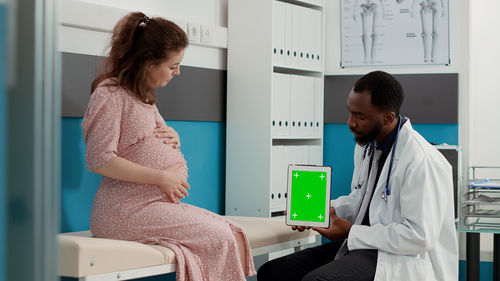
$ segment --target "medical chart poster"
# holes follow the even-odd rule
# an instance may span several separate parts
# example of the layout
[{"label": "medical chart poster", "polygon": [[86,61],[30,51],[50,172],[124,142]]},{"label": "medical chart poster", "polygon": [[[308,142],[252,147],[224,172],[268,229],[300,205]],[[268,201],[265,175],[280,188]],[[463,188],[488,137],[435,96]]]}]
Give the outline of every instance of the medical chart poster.
[{"label": "medical chart poster", "polygon": [[378,65],[422,65],[429,64],[446,65],[450,63],[449,30],[449,0],[341,0],[340,4],[341,26],[341,67],[367,66]]}]

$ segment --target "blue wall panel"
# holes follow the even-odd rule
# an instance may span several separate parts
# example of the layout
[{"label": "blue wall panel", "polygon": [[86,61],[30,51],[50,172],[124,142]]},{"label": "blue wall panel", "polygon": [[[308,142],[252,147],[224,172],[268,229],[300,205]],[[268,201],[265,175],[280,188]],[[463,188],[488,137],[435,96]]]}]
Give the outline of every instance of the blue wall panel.
[{"label": "blue wall panel", "polygon": [[62,118],[62,149],[61,153],[62,157],[61,202],[61,231],[65,232],[87,230],[89,229],[89,219],[94,195],[100,182],[101,176],[87,171],[85,160],[85,147],[81,127],[81,118]]},{"label": "blue wall panel", "polygon": [[[489,281],[493,280],[493,262],[480,262],[480,266],[479,279],[481,281]],[[467,280],[466,275],[466,261],[460,260],[459,263],[459,281],[465,281]]]},{"label": "blue wall panel", "polygon": [[339,124],[327,123],[324,127],[324,159],[323,164],[326,166],[332,166],[332,184],[331,197],[336,198],[340,196],[350,194],[350,185],[354,166],[353,157],[353,153],[355,145],[354,137],[346,124]]},{"label": "blue wall panel", "polygon": [[445,143],[451,145],[458,145],[458,124],[412,124],[415,130],[419,132],[425,139],[432,143],[441,144]]},{"label": "blue wall panel", "polygon": [[[181,141],[181,149],[187,161],[189,169],[189,176],[188,181],[191,186],[190,194],[183,202],[199,206],[220,214],[224,214],[225,178],[225,123],[214,122],[169,121],[168,125],[174,128],[179,133]],[[81,127],[82,118],[62,118],[62,182],[61,231],[64,232],[85,230],[89,229],[89,219],[94,195],[98,187],[101,177],[87,170],[85,162],[85,147]]]},{"label": "blue wall panel", "polygon": [[6,251],[6,199],[6,142],[7,138],[6,133],[7,105],[6,82],[6,44],[7,46],[6,37],[6,7],[4,4],[0,4],[0,281],[5,281],[6,263],[5,255]]},{"label": "blue wall panel", "polygon": [[179,133],[181,142],[181,150],[184,154],[189,168],[189,175],[188,182],[192,188],[189,191],[190,195],[185,198],[184,202],[198,206],[219,214],[224,214],[225,210],[225,134],[226,127],[224,122],[204,122],[182,121],[167,121],[167,124],[172,127]]}]

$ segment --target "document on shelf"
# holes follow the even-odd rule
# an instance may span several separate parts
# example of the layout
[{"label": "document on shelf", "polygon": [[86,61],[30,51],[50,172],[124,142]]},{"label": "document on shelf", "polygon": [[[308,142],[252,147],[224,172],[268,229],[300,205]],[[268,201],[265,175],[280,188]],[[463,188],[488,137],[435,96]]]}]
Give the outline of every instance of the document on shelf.
[{"label": "document on shelf", "polygon": [[487,180],[475,181],[468,185],[469,188],[476,188],[495,189],[500,189],[500,181],[496,180],[491,180],[485,179]]},{"label": "document on shelf", "polygon": [[500,198],[496,197],[493,197],[485,195],[480,195],[477,197],[466,201],[467,204],[472,205],[478,205],[482,204],[493,205],[500,205]]},{"label": "document on shelf", "polygon": [[479,209],[470,214],[484,216],[493,216],[500,215],[500,210],[493,210],[483,209]]}]

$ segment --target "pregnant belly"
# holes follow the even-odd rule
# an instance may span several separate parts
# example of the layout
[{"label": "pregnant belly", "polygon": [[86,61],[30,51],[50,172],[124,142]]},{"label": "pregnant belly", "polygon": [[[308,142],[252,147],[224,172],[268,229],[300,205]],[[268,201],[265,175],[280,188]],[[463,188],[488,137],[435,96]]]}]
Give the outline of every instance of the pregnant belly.
[{"label": "pregnant belly", "polygon": [[183,155],[179,149],[174,149],[171,144],[164,144],[162,139],[151,136],[144,139],[130,146],[120,156],[135,163],[145,166],[158,169],[165,169],[179,162],[184,162],[183,167],[178,171],[187,178],[187,169]]}]

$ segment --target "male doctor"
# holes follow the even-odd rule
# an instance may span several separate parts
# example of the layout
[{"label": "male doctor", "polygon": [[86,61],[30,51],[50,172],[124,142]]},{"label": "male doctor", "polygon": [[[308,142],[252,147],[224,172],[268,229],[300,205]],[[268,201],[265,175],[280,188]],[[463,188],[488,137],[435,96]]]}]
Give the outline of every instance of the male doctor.
[{"label": "male doctor", "polygon": [[[312,228],[332,242],[269,261],[258,270],[258,281],[300,280],[307,281],[371,280],[424,281],[458,281],[458,250],[454,219],[452,171],[450,165],[440,153],[412,128],[410,120],[398,114],[404,97],[402,87],[394,77],[382,71],[375,71],[365,75],[356,82],[348,97],[347,106],[350,115],[347,123],[357,142],[354,153],[354,169],[350,194],[332,201],[330,228]],[[303,232],[305,227],[291,227]]]}]

